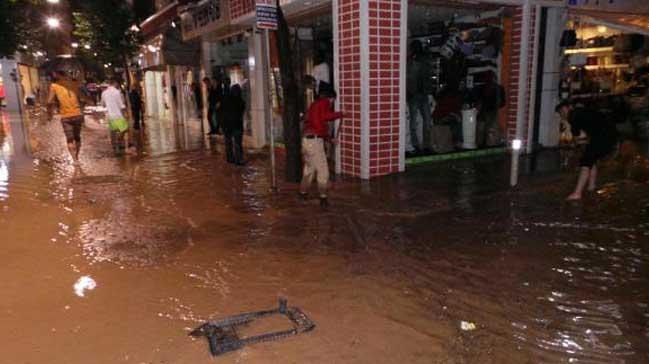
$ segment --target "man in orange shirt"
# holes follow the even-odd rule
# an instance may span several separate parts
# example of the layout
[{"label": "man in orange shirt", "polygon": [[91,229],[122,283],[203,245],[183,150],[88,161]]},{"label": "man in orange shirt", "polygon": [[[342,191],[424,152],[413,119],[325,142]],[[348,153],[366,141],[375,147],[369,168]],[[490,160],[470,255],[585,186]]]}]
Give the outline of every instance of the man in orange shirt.
[{"label": "man in orange shirt", "polygon": [[77,164],[81,145],[81,130],[84,120],[81,110],[80,93],[81,84],[77,81],[73,80],[63,71],[57,70],[52,73],[53,81],[49,89],[49,93],[47,101],[48,111],[48,115],[51,120],[52,116],[52,108],[57,100],[58,102],[58,109],[68,148],[75,164]]}]

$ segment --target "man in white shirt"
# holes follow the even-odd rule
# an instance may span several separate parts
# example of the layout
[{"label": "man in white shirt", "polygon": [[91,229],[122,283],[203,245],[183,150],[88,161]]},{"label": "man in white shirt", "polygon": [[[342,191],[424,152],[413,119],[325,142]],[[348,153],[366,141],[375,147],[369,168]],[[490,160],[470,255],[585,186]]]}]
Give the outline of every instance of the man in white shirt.
[{"label": "man in white shirt", "polygon": [[119,89],[119,82],[115,79],[111,79],[108,88],[102,92],[101,99],[101,103],[106,107],[107,111],[108,124],[110,132],[111,140],[115,153],[119,155],[125,149],[126,143],[126,137],[129,126],[123,112],[126,108],[123,97]]}]

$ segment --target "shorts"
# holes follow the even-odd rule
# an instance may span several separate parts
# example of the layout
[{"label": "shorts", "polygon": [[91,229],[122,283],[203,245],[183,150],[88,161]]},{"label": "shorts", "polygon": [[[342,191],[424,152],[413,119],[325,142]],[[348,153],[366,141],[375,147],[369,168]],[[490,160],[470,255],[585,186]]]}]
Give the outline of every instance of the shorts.
[{"label": "shorts", "polygon": [[66,139],[67,143],[72,143],[73,141],[80,142],[81,140],[81,130],[84,120],[83,116],[81,115],[79,116],[70,117],[61,119],[61,122]]},{"label": "shorts", "polygon": [[595,143],[590,143],[586,145],[586,146],[582,155],[580,159],[580,167],[585,167],[592,168],[599,160],[603,159],[613,152],[615,148],[615,145],[610,145]]},{"label": "shorts", "polygon": [[129,126],[128,123],[125,118],[121,118],[113,119],[109,119],[109,129],[114,132],[119,132],[121,133],[127,131]]}]

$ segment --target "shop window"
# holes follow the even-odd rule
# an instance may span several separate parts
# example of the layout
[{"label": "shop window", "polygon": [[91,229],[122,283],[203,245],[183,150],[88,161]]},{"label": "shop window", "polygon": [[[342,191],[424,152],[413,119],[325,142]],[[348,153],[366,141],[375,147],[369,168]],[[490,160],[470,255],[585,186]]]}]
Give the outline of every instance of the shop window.
[{"label": "shop window", "polygon": [[[567,26],[575,31],[577,37],[575,44],[564,48],[564,56],[561,64],[560,77],[559,97],[564,100],[569,100],[578,105],[598,110],[618,125],[618,130],[623,137],[646,138],[649,122],[649,58],[649,37],[639,34],[626,33],[607,25],[585,23],[574,20],[568,22]],[[565,142],[571,138],[563,138]]]},{"label": "shop window", "polygon": [[[305,16],[299,20],[289,20],[292,31],[292,43],[294,47],[294,54],[296,65],[295,70],[301,93],[302,112],[305,112],[308,107],[314,100],[317,94],[317,88],[321,86],[335,89],[333,82],[333,36],[332,19],[330,13],[321,15]],[[283,129],[282,125],[283,115],[283,95],[277,48],[271,47],[271,63],[273,71],[271,78],[271,94],[275,126],[274,135],[276,141],[283,142]],[[271,45],[277,44],[273,39]],[[331,132],[333,136],[333,126]]]},{"label": "shop window", "polygon": [[482,5],[480,9],[456,7],[448,8],[424,1],[409,5],[408,24],[408,55],[406,67],[406,93],[407,105],[406,152],[408,157],[504,146],[504,131],[499,122],[499,110],[504,107],[506,97],[504,88],[499,82],[501,73],[504,9]]}]

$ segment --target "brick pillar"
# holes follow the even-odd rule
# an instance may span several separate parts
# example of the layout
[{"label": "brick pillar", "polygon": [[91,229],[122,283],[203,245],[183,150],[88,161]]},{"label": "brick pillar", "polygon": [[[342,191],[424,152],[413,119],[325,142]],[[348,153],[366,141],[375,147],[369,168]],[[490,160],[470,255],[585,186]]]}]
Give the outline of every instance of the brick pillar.
[{"label": "brick pillar", "polygon": [[512,7],[511,31],[506,42],[510,42],[511,46],[511,54],[509,62],[508,78],[508,82],[505,86],[507,95],[508,102],[506,108],[506,133],[508,145],[516,138],[516,129],[518,116],[518,109],[521,102],[524,109],[521,136],[522,134],[523,150],[527,148],[530,130],[528,121],[530,114],[530,109],[534,106],[530,102],[532,78],[537,76],[533,72],[533,65],[537,50],[535,44],[536,38],[534,32],[536,15],[533,7],[530,15],[531,24],[529,37],[526,41],[530,43],[528,61],[526,66],[528,69],[528,74],[525,83],[525,96],[523,100],[519,100],[518,92],[520,83],[520,68],[522,39],[521,34],[523,19],[523,13],[522,6]]},{"label": "brick pillar", "polygon": [[342,121],[340,153],[339,160],[342,173],[366,179],[372,177],[398,172],[404,169],[404,155],[403,150],[405,114],[405,54],[407,0],[334,0],[336,64],[335,70],[339,96],[339,107],[346,112],[350,112],[352,116]]}]

